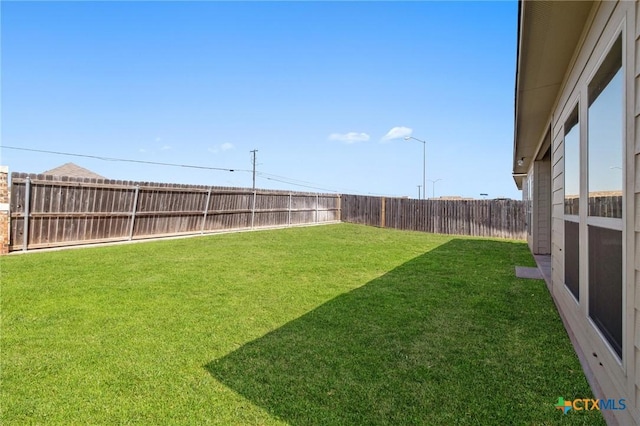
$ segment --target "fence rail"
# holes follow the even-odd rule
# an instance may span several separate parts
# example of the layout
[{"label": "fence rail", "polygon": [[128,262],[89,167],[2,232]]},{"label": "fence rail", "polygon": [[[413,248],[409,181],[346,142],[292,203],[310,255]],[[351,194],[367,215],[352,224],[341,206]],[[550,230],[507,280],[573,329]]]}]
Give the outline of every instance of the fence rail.
[{"label": "fence rail", "polygon": [[92,243],[129,240],[162,236],[205,233],[236,229],[246,229],[332,222],[340,220],[340,195],[233,188],[74,178],[13,172],[11,182],[11,226],[9,251]]},{"label": "fence rail", "polygon": [[153,237],[218,232],[222,231],[336,222],[340,221],[392,228],[436,233],[520,239],[526,239],[525,211],[524,202],[515,200],[421,200],[352,195],[324,194],[238,188],[167,184],[64,177],[13,172],[11,176],[10,223],[10,251],[83,244],[141,239]]},{"label": "fence rail", "polygon": [[518,239],[526,239],[525,209],[522,200],[422,200],[352,195],[341,196],[341,221],[399,229],[435,233]]}]

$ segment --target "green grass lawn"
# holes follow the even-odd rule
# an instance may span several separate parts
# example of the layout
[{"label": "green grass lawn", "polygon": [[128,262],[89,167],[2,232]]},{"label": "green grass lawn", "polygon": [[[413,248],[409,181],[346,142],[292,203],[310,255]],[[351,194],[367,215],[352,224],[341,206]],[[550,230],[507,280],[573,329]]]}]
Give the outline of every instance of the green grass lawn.
[{"label": "green grass lawn", "polygon": [[0,414],[1,424],[336,424],[426,424],[604,424],[600,412],[570,412],[566,416],[553,407],[558,398],[590,398],[592,394],[543,281],[514,278],[514,267],[535,265],[524,243],[415,233],[345,224],[265,231],[1,257]]}]

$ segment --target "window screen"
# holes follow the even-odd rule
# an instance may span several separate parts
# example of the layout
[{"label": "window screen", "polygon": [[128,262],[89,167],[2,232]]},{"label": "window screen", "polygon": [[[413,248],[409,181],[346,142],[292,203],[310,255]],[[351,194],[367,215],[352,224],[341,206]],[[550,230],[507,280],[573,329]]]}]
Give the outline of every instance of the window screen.
[{"label": "window screen", "polygon": [[616,353],[621,357],[622,351],[622,233],[621,231],[592,226],[588,226],[589,273],[589,315]]},{"label": "window screen", "polygon": [[575,298],[579,301],[579,224],[571,221],[565,221],[565,245],[564,249],[565,263],[565,284],[571,292]]}]

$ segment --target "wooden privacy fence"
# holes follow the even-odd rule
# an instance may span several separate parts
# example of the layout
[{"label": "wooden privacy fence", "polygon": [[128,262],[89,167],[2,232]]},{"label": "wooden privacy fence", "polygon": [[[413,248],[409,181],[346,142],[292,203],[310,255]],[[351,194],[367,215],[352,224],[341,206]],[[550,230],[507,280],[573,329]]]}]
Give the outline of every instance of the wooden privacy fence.
[{"label": "wooden privacy fence", "polygon": [[518,239],[526,239],[525,209],[523,201],[506,199],[482,200],[422,200],[351,195],[341,195],[341,221],[399,229],[435,233]]},{"label": "wooden privacy fence", "polygon": [[340,195],[332,194],[258,190],[242,188],[215,187],[61,177],[13,172],[11,176],[10,227],[10,251],[102,242],[129,240],[163,236],[203,233],[220,231],[334,222],[340,220]]}]

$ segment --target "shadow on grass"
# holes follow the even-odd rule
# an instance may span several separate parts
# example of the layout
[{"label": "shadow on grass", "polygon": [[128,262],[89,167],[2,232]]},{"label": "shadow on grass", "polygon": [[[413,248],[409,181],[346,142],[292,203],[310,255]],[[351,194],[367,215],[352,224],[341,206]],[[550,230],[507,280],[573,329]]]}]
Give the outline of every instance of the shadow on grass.
[{"label": "shadow on grass", "polygon": [[207,369],[215,378],[280,419],[292,424],[532,424],[602,422],[600,413],[590,412],[566,417],[552,406],[560,395],[566,398],[591,397],[591,393],[542,280],[518,280],[514,275],[514,265],[532,264],[526,244],[457,238],[408,262],[359,288],[335,298],[307,314],[207,365]]}]

